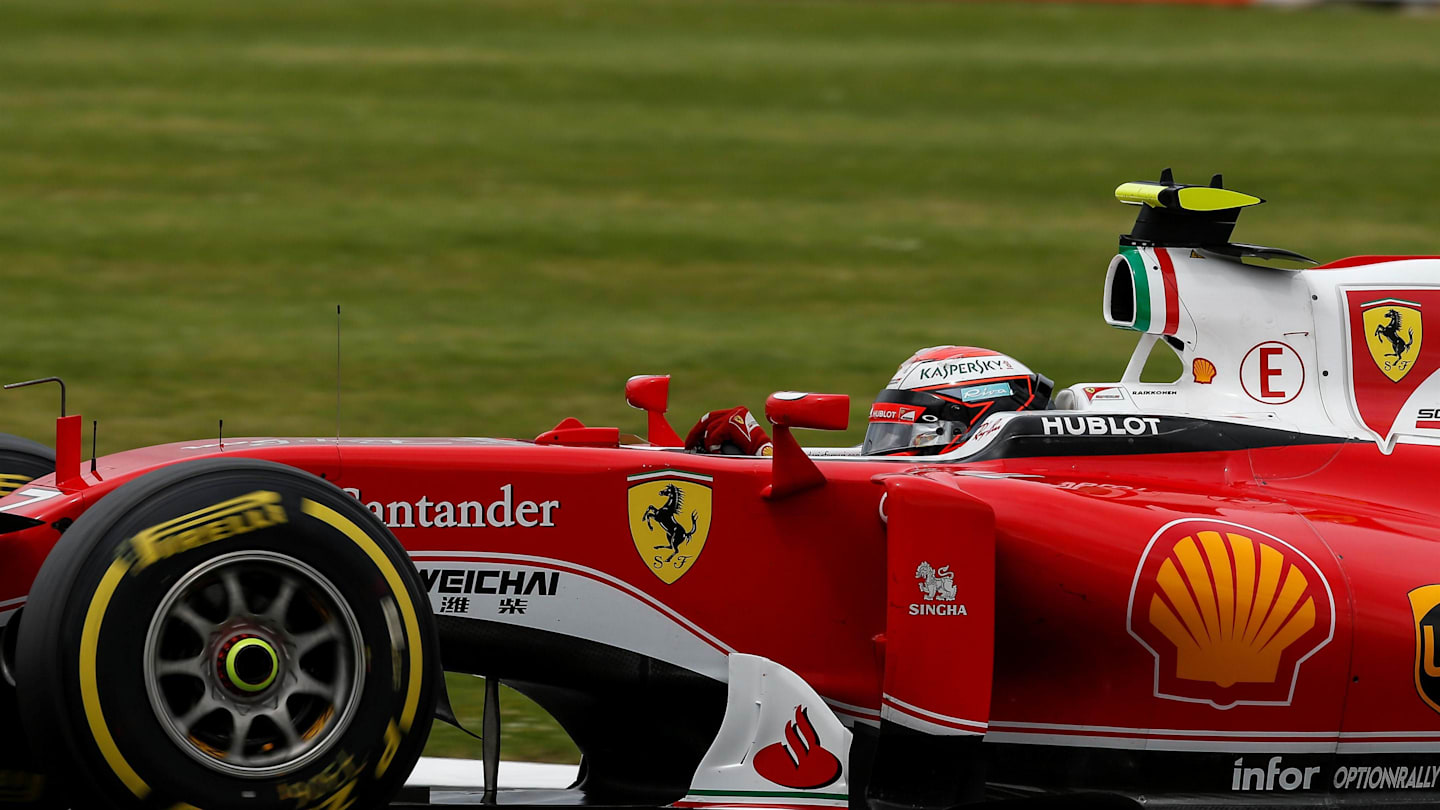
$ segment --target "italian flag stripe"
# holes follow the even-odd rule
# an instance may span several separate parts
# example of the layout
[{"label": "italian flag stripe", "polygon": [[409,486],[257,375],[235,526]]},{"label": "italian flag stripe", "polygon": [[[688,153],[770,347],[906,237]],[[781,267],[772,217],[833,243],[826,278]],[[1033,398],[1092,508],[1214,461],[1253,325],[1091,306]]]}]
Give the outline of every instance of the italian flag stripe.
[{"label": "italian flag stripe", "polygon": [[1142,332],[1148,332],[1151,324],[1151,306],[1148,276],[1144,257],[1138,248],[1130,246],[1122,246],[1121,253],[1126,259],[1131,271],[1134,286],[1136,309],[1133,329]]},{"label": "italian flag stripe", "polygon": [[1174,265],[1167,248],[1139,248],[1122,245],[1121,251],[1131,270],[1136,300],[1134,330],[1141,332],[1168,335],[1177,334],[1180,308],[1177,283]]},{"label": "italian flag stripe", "polygon": [[664,469],[656,471],[634,474],[627,477],[627,482],[636,482],[659,478],[675,478],[708,483],[713,481],[713,476],[674,469]]},{"label": "italian flag stripe", "polygon": [[1178,289],[1174,266],[1168,250],[1164,248],[1159,248],[1154,251],[1159,263],[1164,297],[1165,315],[1163,335],[1175,335],[1178,331],[1178,320],[1179,312]]}]

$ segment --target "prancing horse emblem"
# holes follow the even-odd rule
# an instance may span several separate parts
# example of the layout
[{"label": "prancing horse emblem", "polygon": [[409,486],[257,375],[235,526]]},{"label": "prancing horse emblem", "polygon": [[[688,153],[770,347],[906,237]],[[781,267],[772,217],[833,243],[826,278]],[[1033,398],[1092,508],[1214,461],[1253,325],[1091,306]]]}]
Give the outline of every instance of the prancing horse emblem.
[{"label": "prancing horse emblem", "polygon": [[1383,356],[1402,359],[1404,355],[1414,344],[1414,328],[1408,329],[1406,338],[1401,338],[1402,318],[1401,314],[1397,309],[1391,308],[1384,313],[1385,323],[1376,326],[1374,336],[1378,339],[1382,337],[1389,340],[1393,351]]},{"label": "prancing horse emblem", "polygon": [[688,571],[703,549],[711,523],[712,505],[711,476],[677,470],[662,470],[628,476],[628,507],[630,531],[637,551],[650,571],[667,584],[672,584]]},{"label": "prancing horse emblem", "polygon": [[1422,350],[1423,326],[1420,303],[1396,298],[1386,298],[1362,304],[1363,323],[1369,337],[1368,348],[1376,366],[1395,384],[1410,373]]},{"label": "prancing horse emblem", "polygon": [[646,508],[643,518],[648,527],[653,531],[654,527],[653,521],[663,529],[667,537],[667,543],[654,546],[655,549],[669,548],[670,553],[663,562],[670,562],[678,552],[681,546],[693,536],[698,528],[698,512],[691,511],[691,527],[688,532],[675,518],[684,503],[684,492],[674,484],[666,484],[659,493],[665,497],[665,502],[659,506],[651,505]]}]

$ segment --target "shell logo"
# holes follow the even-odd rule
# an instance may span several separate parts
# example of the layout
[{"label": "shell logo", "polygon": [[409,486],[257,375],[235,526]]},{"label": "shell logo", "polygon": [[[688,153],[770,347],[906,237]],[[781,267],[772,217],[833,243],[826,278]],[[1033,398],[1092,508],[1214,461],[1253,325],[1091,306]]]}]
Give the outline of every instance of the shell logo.
[{"label": "shell logo", "polygon": [[1303,663],[1332,640],[1335,622],[1333,593],[1327,580],[1309,557],[1281,539],[1247,526],[1207,518],[1175,521],[1158,531],[1144,551],[1132,587],[1127,614],[1128,630],[1155,658],[1155,697],[1208,704],[1225,710],[1237,705],[1289,705]]},{"label": "shell logo", "polygon": [[1196,357],[1192,363],[1192,375],[1196,384],[1211,384],[1215,377],[1217,370],[1213,362],[1203,357]]}]

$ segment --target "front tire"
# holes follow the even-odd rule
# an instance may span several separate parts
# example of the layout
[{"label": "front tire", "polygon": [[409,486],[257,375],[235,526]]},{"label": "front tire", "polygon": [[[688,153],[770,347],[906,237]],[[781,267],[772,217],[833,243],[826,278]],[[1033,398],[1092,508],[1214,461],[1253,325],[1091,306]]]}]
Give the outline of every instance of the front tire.
[{"label": "front tire", "polygon": [[53,473],[55,469],[55,456],[51,449],[39,443],[13,435],[0,433],[0,497],[7,495],[34,479]]},{"label": "front tire", "polygon": [[299,470],[264,461],[224,459],[177,465],[146,475],[119,488],[76,520],[47,559],[36,581],[20,635],[18,684],[26,726],[47,760],[76,770],[65,782],[80,788],[76,804],[124,807],[191,805],[212,810],[279,806],[336,810],[381,807],[398,790],[423,748],[433,714],[438,661],[432,615],[412,566],[398,542],[362,505],[332,485]]},{"label": "front tire", "polygon": [[[16,692],[10,681],[12,673],[0,671],[0,729],[7,729],[0,736],[0,807],[47,807],[45,781],[26,738],[19,730],[19,709]],[[7,495],[35,479],[53,473],[55,468],[54,454],[48,447],[30,440],[8,434],[0,434],[0,497]],[[4,626],[0,628],[0,664],[15,660],[14,644],[19,613],[12,613]]]}]

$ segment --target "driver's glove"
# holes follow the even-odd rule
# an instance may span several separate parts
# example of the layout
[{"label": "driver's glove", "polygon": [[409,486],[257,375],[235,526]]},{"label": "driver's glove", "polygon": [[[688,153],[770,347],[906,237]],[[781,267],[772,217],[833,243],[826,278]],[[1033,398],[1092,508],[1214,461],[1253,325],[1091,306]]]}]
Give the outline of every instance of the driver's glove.
[{"label": "driver's glove", "polygon": [[769,436],[744,406],[734,408],[707,412],[690,431],[685,440],[685,448],[692,451],[715,454],[759,456],[772,456],[773,447]]}]

